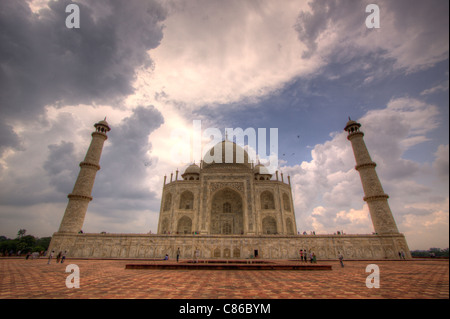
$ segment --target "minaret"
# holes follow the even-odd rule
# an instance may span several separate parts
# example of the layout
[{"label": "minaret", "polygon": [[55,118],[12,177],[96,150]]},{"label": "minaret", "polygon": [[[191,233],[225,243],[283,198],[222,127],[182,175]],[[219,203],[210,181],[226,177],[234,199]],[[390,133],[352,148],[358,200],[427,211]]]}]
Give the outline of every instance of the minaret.
[{"label": "minaret", "polygon": [[92,134],[92,140],[84,160],[79,164],[80,170],[72,192],[68,196],[69,200],[59,230],[60,233],[78,233],[82,228],[85,216],[89,202],[92,200],[91,194],[96,174],[100,168],[99,163],[104,142],[107,138],[107,133],[111,129],[105,119],[95,124],[95,130]]},{"label": "minaret", "polygon": [[355,169],[359,172],[365,196],[363,200],[367,202],[371,217],[375,232],[378,234],[388,234],[399,233],[394,219],[387,200],[389,196],[385,194],[375,169],[376,163],[372,161],[363,139],[364,133],[359,130],[362,124],[352,121],[350,118],[344,130],[348,132],[347,139],[351,142],[356,162]]}]

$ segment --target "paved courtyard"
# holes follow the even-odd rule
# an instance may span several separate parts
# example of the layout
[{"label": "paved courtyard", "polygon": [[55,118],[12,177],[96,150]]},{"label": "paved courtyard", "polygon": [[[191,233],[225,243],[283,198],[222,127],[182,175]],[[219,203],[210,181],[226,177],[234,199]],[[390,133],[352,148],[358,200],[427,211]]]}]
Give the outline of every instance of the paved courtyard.
[{"label": "paved courtyard", "polygon": [[[320,271],[274,270],[193,270],[125,269],[125,265],[131,263],[152,263],[152,261],[97,260],[69,259],[63,264],[57,264],[55,259],[48,265],[46,259],[29,260],[13,258],[0,258],[0,299],[45,298],[69,299],[76,298],[106,298],[195,299],[299,299],[307,298],[322,299],[347,299],[360,298],[405,299],[416,298],[449,299],[449,260],[378,261],[346,261],[343,269],[337,261],[319,261],[318,264],[332,264],[332,270]],[[368,264],[377,264],[380,271],[380,288],[366,288],[366,278],[371,273],[365,271]],[[79,267],[80,288],[66,288],[66,277],[72,274],[64,272],[68,264],[75,264]],[[154,261],[160,264],[165,261]]]}]

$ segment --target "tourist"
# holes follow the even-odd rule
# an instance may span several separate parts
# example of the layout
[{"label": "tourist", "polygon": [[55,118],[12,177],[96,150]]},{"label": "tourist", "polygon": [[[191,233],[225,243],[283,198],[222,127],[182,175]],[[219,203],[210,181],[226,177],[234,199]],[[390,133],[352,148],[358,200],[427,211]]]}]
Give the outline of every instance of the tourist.
[{"label": "tourist", "polygon": [[316,256],[314,252],[312,254],[312,263],[317,263],[316,258]]},{"label": "tourist", "polygon": [[405,259],[405,255],[404,251],[401,251],[401,255],[402,259]]},{"label": "tourist", "polygon": [[343,256],[338,250],[338,258],[340,262],[342,268],[343,266],[344,268],[343,260]]},{"label": "tourist", "polygon": [[196,246],[196,249],[194,253],[194,262],[197,263],[198,263],[198,260],[200,252],[198,248]]},{"label": "tourist", "polygon": [[303,261],[303,251],[304,250],[300,249],[300,261]]},{"label": "tourist", "polygon": [[177,251],[177,258],[176,256],[177,260],[177,264],[178,263],[180,255],[180,248],[178,248]]},{"label": "tourist", "polygon": [[61,258],[62,252],[60,251],[57,256],[56,261],[58,263],[59,263]]},{"label": "tourist", "polygon": [[167,253],[164,258],[164,260],[169,260],[169,257]]},{"label": "tourist", "polygon": [[62,255],[61,263],[63,263],[66,257],[66,251],[64,251],[64,253]]},{"label": "tourist", "polygon": [[48,260],[48,264],[50,264],[52,257],[53,259],[54,251],[50,251],[52,252],[49,254]]}]

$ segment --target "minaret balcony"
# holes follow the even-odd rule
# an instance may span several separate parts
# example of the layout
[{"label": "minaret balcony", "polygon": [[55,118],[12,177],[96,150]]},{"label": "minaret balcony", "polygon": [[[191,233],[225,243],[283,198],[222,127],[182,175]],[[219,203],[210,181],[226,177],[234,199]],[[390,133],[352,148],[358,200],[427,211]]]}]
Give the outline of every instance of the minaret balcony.
[{"label": "minaret balcony", "polygon": [[376,163],[374,162],[369,162],[371,163],[367,163],[359,164],[355,166],[355,170],[359,171],[360,169],[369,168],[369,167],[374,168],[376,167]]},{"label": "minaret balcony", "polygon": [[79,164],[80,167],[95,168],[96,170],[100,170],[100,165],[94,163],[83,161]]}]

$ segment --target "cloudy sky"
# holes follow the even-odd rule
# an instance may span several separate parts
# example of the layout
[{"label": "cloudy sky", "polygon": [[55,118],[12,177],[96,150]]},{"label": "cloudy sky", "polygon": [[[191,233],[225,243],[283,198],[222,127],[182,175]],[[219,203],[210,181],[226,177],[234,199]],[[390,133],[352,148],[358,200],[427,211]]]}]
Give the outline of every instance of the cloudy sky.
[{"label": "cloudy sky", "polygon": [[[366,1],[340,0],[245,1],[193,0],[186,1],[130,0],[74,1],[80,8],[80,28],[68,29],[65,24],[69,0],[0,0],[0,235],[15,237],[21,227],[36,236],[49,236],[57,231],[82,160],[89,145],[94,123],[106,117],[112,128],[106,141],[84,227],[84,232],[156,233],[164,174],[182,170],[189,164],[175,156],[173,149],[191,153],[193,143],[182,142],[193,132],[193,120],[201,120],[202,130],[209,128],[267,128],[278,128],[278,169],[291,177],[298,230],[323,234],[343,230],[347,233],[371,233],[373,229],[350,145],[343,130],[349,116],[362,124],[366,143],[373,159],[399,229],[406,236],[410,249],[447,248],[449,241],[449,41],[449,1],[402,0]],[[366,5],[376,3],[380,9],[380,28],[366,28]]]}]

